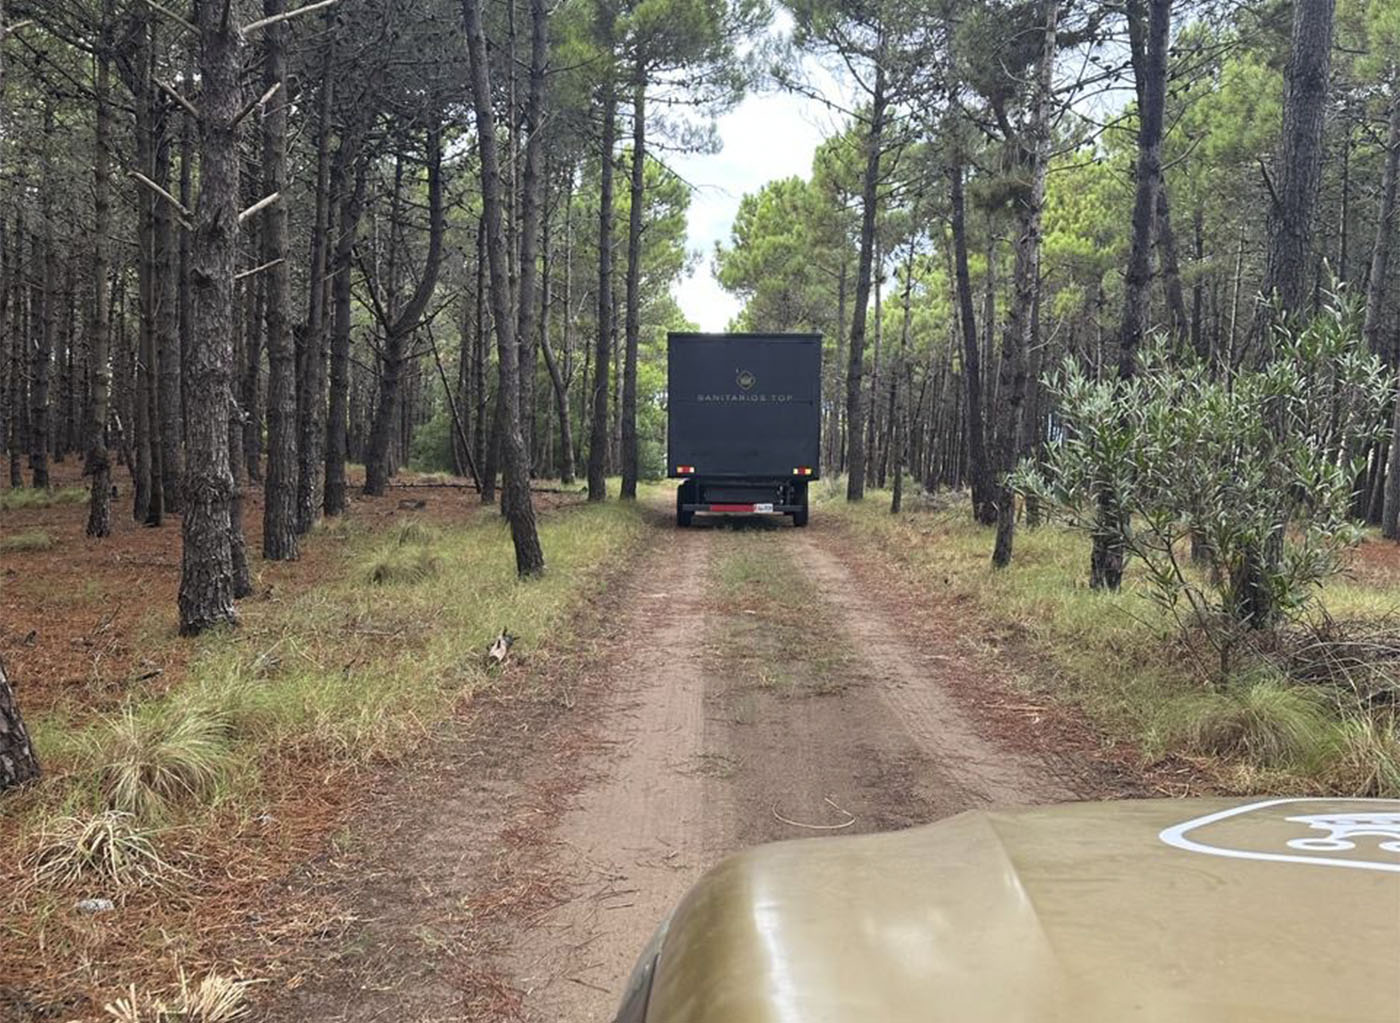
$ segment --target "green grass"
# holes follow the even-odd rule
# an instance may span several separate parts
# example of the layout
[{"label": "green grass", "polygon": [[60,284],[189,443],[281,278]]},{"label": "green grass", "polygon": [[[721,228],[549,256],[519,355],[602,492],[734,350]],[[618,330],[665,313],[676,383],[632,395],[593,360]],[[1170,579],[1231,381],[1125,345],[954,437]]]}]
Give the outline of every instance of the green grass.
[{"label": "green grass", "polygon": [[[341,566],[330,581],[276,602],[244,602],[242,627],[201,637],[186,678],[156,697],[134,695],[117,715],[78,726],[60,710],[39,714],[30,722],[35,748],[47,772],[35,797],[27,801],[28,831],[42,831],[45,819],[123,811],[140,827],[197,825],[221,807],[244,819],[262,811],[265,771],[285,772],[289,763],[352,766],[407,757],[432,726],[449,715],[460,700],[483,687],[518,684],[519,674],[486,673],[483,654],[502,625],[519,637],[514,650],[547,660],[551,643],[561,649],[581,601],[604,585],[607,575],[640,541],[647,520],[635,506],[610,503],[559,510],[540,517],[540,530],[549,565],[543,578],[517,581],[508,528],[487,510],[457,525],[373,531],[360,521],[327,529],[341,539]],[[367,568],[389,557],[430,558],[438,569],[375,583]]]},{"label": "green grass", "polygon": [[50,533],[41,529],[31,529],[0,538],[0,552],[9,553],[46,551],[53,548],[57,543]]},{"label": "green grass", "polygon": [[[1130,561],[1120,593],[1095,592],[1087,587],[1089,544],[1083,535],[1055,525],[1017,530],[1013,565],[1001,572],[989,566],[994,530],[971,522],[966,500],[908,498],[904,514],[891,516],[888,492],[870,492],[863,504],[849,505],[841,497],[845,489],[833,482],[815,513],[833,519],[874,543],[915,585],[939,596],[970,603],[985,624],[986,642],[1011,651],[1012,683],[1042,692],[1078,708],[1107,736],[1132,742],[1150,759],[1173,752],[1219,758],[1228,784],[1248,784],[1267,769],[1271,784],[1323,787],[1340,792],[1400,788],[1400,746],[1391,727],[1365,721],[1326,694],[1275,678],[1244,677],[1216,690],[1218,664],[1210,650],[1182,635],[1174,622],[1148,599],[1141,566]],[[1324,587],[1319,604],[1333,615],[1378,620],[1400,607],[1400,590],[1366,585],[1354,579],[1337,578]]]},{"label": "green grass", "polygon": [[39,509],[68,504],[82,504],[88,500],[90,490],[83,486],[67,486],[53,489],[14,488],[0,491],[0,511],[27,509]]}]

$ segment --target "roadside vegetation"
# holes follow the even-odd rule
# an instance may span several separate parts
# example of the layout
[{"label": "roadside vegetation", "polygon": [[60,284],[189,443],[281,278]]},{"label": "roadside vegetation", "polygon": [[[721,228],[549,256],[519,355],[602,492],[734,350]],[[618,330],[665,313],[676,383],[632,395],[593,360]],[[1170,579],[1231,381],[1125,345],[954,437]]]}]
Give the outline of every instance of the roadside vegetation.
[{"label": "roadside vegetation", "polygon": [[[572,504],[543,514],[540,529],[551,550],[550,572],[524,585],[517,580],[506,525],[488,507],[455,522],[377,509],[322,526],[311,543],[336,548],[315,582],[245,602],[240,629],[216,630],[199,639],[185,670],[153,687],[132,684],[114,711],[77,697],[57,701],[29,716],[30,731],[44,775],[8,796],[0,820],[0,883],[9,894],[0,905],[0,976],[28,997],[144,1020],[155,1010],[243,992],[222,960],[250,950],[245,914],[257,912],[265,887],[321,848],[369,781],[365,769],[418,755],[437,724],[484,693],[505,690],[519,696],[530,672],[547,669],[552,653],[568,645],[572,621],[641,540],[645,515],[630,503]],[[486,650],[504,627],[517,638],[506,666],[487,666]],[[148,629],[155,643],[180,644],[167,622]],[[320,927],[315,906],[300,906],[297,926]],[[231,945],[238,925],[245,931],[241,946]]]},{"label": "roadside vegetation", "polygon": [[[1086,572],[1091,549],[1083,533],[1059,523],[1023,530],[1014,567],[1004,571],[991,568],[985,556],[992,528],[971,522],[965,495],[919,496],[893,516],[879,492],[859,505],[835,500],[840,481],[824,481],[820,514],[872,543],[929,602],[966,604],[988,629],[969,629],[969,642],[992,641],[1013,672],[1009,681],[1076,707],[1108,740],[1131,743],[1148,763],[1174,755],[1192,760],[1228,790],[1324,792],[1349,795],[1400,796],[1400,745],[1393,705],[1400,679],[1400,576],[1367,569],[1369,561],[1390,555],[1389,546],[1366,542],[1348,560],[1348,570],[1317,586],[1316,599],[1290,620],[1242,645],[1229,675],[1221,677],[1218,658],[1202,628],[1185,628],[1153,598],[1151,573],[1140,559],[1127,559],[1119,591],[1089,588]],[[1188,541],[1179,552],[1189,567]]]}]

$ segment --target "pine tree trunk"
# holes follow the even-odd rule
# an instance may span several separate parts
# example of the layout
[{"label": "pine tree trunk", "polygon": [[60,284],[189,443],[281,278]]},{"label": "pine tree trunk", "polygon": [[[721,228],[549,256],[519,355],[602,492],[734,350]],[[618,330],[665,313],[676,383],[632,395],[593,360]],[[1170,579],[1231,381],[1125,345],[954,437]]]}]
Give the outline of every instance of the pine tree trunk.
[{"label": "pine tree trunk", "polygon": [[105,437],[111,380],[110,359],[110,313],[108,287],[111,210],[110,138],[111,128],[110,77],[111,49],[111,0],[104,0],[96,54],[93,188],[94,214],[93,251],[93,301],[88,355],[90,384],[85,427],[85,474],[91,478],[86,535],[98,538],[111,535],[111,464]]},{"label": "pine tree trunk", "polygon": [[[1380,332],[1383,315],[1397,193],[1397,182],[1400,178],[1400,83],[1396,83],[1392,97],[1380,200],[1367,289],[1367,301],[1363,329],[1369,352],[1380,353]],[[1381,524],[1383,537],[1400,540],[1400,444],[1391,443],[1386,464]],[[1400,400],[1396,400],[1392,437],[1400,435]]]},{"label": "pine tree trunk", "polygon": [[[43,188],[42,194],[40,230],[33,235],[31,280],[32,284],[31,315],[38,319],[34,332],[30,376],[30,455],[31,485],[37,489],[46,489],[50,486],[49,465],[51,432],[50,379],[54,339],[54,310],[55,298],[52,281],[54,240],[51,189]],[[53,109],[50,99],[45,105],[42,176],[47,181],[51,175],[49,154],[52,144]]]},{"label": "pine tree trunk", "polygon": [[332,176],[332,185],[336,200],[338,227],[332,265],[333,321],[331,335],[329,404],[326,435],[324,505],[327,516],[342,515],[347,509],[347,483],[349,380],[352,312],[351,289],[351,269],[366,180],[366,169],[358,154],[358,136],[352,131],[348,138],[344,138],[337,153]]},{"label": "pine tree trunk", "polygon": [[413,296],[391,323],[383,324],[385,332],[378,403],[365,457],[366,481],[363,490],[366,495],[378,496],[385,494],[390,474],[390,447],[392,432],[399,414],[400,388],[410,338],[418,327],[433,293],[441,264],[442,245],[445,226],[443,200],[441,126],[434,124],[429,127],[427,144],[430,227],[429,247],[421,277]]},{"label": "pine tree trunk", "polygon": [[[156,204],[154,243],[156,248],[157,284],[155,331],[155,364],[156,396],[159,431],[161,503],[164,512],[178,513],[181,509],[179,489],[183,473],[183,428],[180,419],[181,372],[178,321],[178,250],[174,235],[175,228],[171,209],[163,200]],[[169,191],[171,164],[168,140],[157,145],[157,182]]]},{"label": "pine tree trunk", "polygon": [[[265,481],[262,554],[267,560],[290,560],[298,557],[297,508],[297,430],[295,396],[295,350],[287,313],[291,303],[288,257],[288,203],[284,198],[265,211],[262,229],[262,262],[267,264],[265,322],[268,362],[266,483]],[[262,120],[262,179],[264,195],[283,194],[287,186],[287,162],[286,37],[290,26],[285,22],[264,28],[263,83],[264,92],[280,86],[280,93],[271,102]],[[316,269],[320,241],[313,244],[312,303],[316,308],[320,281]],[[285,12],[285,0],[263,0],[263,16],[272,18]],[[314,229],[319,238],[322,227],[319,215]]]},{"label": "pine tree trunk", "polygon": [[[588,466],[588,501],[596,502],[606,499],[606,467],[609,432],[608,427],[609,367],[613,309],[612,299],[613,163],[616,129],[616,89],[615,72],[609,67],[602,89],[602,136],[600,156],[598,243],[597,335],[594,347],[594,376],[592,390],[592,417]],[[612,24],[608,21],[605,42],[610,50],[612,44]]]},{"label": "pine tree trunk", "polygon": [[[552,252],[550,231],[546,228],[544,245],[541,348],[554,397],[559,423],[560,444],[557,462],[561,483],[566,486],[574,483],[573,438],[568,388],[549,339],[552,301],[552,279],[551,274]],[[567,298],[565,304],[565,316],[569,315]]]},{"label": "pine tree trunk", "polygon": [[238,178],[237,119],[240,108],[241,37],[236,24],[223,22],[220,4],[201,3],[196,14],[201,42],[201,192],[192,255],[193,298],[189,388],[193,407],[209,410],[190,419],[182,533],[182,569],[179,593],[180,633],[191,636],[216,625],[236,623],[231,533],[231,507],[234,485],[230,466],[229,411],[232,406],[233,331],[236,320],[234,281],[238,220]]},{"label": "pine tree trunk", "polygon": [[[1162,178],[1161,151],[1165,102],[1167,48],[1170,34],[1170,0],[1147,0],[1150,9],[1141,59],[1134,59],[1140,102],[1138,145],[1130,252],[1124,281],[1124,302],[1119,334],[1118,379],[1126,383],[1136,377],[1138,352],[1145,334],[1151,296],[1150,252],[1154,214],[1158,212],[1158,190]],[[1105,487],[1099,491],[1090,567],[1090,587],[1115,591],[1120,588],[1125,556],[1125,534],[1130,525],[1121,507],[1125,496]],[[1130,22],[1140,19],[1141,13],[1130,12]]]},{"label": "pine tree trunk", "polygon": [[625,345],[621,402],[621,499],[636,500],[639,470],[637,427],[637,367],[640,327],[640,295],[646,148],[646,84],[645,71],[639,56],[633,99],[633,126],[625,310]]},{"label": "pine tree trunk", "polygon": [[[307,325],[300,354],[293,345],[293,367],[298,383],[293,400],[297,441],[295,528],[299,534],[310,532],[330,503],[325,494],[325,482],[330,478],[328,449],[332,439],[329,417],[328,349],[335,343],[328,338],[326,264],[331,255],[327,240],[332,213],[328,194],[331,171],[330,138],[332,127],[331,104],[335,90],[335,9],[324,15],[327,38],[319,99],[316,172],[315,225],[310,254]],[[351,126],[342,131],[342,148],[345,134],[354,134],[358,128]],[[348,278],[351,272],[347,263],[343,274]],[[352,244],[355,227],[351,225]]]},{"label": "pine tree trunk", "polygon": [[541,317],[536,295],[539,275],[538,262],[541,234],[543,181],[541,171],[545,139],[543,132],[546,67],[549,51],[544,7],[531,2],[531,45],[525,116],[526,143],[521,187],[518,249],[519,259],[518,291],[516,297],[518,312],[517,336],[520,355],[518,400],[520,410],[524,457],[525,489],[506,488],[508,494],[528,493],[528,481],[531,474],[537,352]]},{"label": "pine tree trunk", "polygon": [[[537,575],[544,571],[544,558],[538,537],[525,460],[524,441],[520,430],[519,405],[510,399],[519,390],[516,324],[510,305],[508,247],[503,224],[502,182],[500,172],[493,107],[480,0],[462,0],[481,169],[482,201],[495,316],[499,369],[499,408],[503,410],[501,443],[505,466],[504,486],[513,492],[506,500],[519,577]],[[537,31],[543,32],[546,22],[544,0],[531,0],[531,11]],[[532,74],[544,72],[542,65],[536,68],[532,58]]]},{"label": "pine tree trunk", "polygon": [[877,58],[871,113],[865,141],[865,166],[862,184],[862,220],[852,323],[849,340],[846,386],[847,484],[847,501],[858,501],[864,498],[866,467],[866,415],[862,385],[866,325],[872,282],[880,164],[886,107],[883,41]]},{"label": "pine tree trunk", "polygon": [[1051,134],[1050,116],[1060,0],[1048,0],[1045,6],[1044,40],[1035,89],[1034,110],[1029,149],[1022,149],[1020,165],[1029,178],[1018,204],[1018,233],[1013,280],[1013,295],[1003,336],[999,391],[1002,408],[998,433],[996,473],[997,529],[992,561],[993,567],[1006,567],[1012,558],[1015,523],[1015,494],[1007,479],[1020,453],[1024,429],[1023,414],[1027,377],[1026,360],[1034,335],[1033,315],[1039,281],[1039,247]]},{"label": "pine tree trunk", "polygon": [[[1274,195],[1267,220],[1268,250],[1264,297],[1277,297],[1280,313],[1289,314],[1301,310],[1309,296],[1308,279],[1311,266],[1313,224],[1321,178],[1335,4],[1335,0],[1310,0],[1294,4],[1290,54],[1284,77],[1283,128]],[[1271,318],[1268,309],[1260,309],[1258,330],[1265,331]]]},{"label": "pine tree trunk", "polygon": [[0,661],[0,792],[39,777],[40,769],[3,664]]},{"label": "pine tree trunk", "polygon": [[961,155],[960,151],[949,171],[957,298],[961,331],[966,399],[965,433],[968,455],[968,473],[971,487],[973,517],[978,523],[989,525],[997,521],[991,469],[986,449],[985,421],[982,405],[983,389],[981,365],[966,241],[965,206]]}]

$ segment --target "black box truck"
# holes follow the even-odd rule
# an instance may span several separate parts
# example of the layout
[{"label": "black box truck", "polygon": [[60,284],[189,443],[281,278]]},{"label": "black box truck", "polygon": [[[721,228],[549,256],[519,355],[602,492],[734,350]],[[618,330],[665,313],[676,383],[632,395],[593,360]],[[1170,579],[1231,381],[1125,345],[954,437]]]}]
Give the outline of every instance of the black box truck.
[{"label": "black box truck", "polygon": [[821,336],[816,334],[769,334],[747,333],[706,334],[673,332],[668,335],[668,475],[684,480],[677,492],[677,525],[686,527],[697,513],[772,513],[789,515],[797,527],[808,524],[808,483],[819,478],[821,391]]}]

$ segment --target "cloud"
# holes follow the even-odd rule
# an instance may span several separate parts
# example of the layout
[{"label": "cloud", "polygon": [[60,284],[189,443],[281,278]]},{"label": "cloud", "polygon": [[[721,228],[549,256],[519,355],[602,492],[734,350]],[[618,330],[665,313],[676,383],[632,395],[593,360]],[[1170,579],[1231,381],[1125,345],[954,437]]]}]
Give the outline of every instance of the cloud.
[{"label": "cloud", "polygon": [[838,129],[838,118],[822,102],[788,93],[753,93],[716,122],[722,149],[716,154],[687,154],[668,161],[677,173],[695,187],[688,213],[688,246],[703,256],[696,270],[676,287],[675,298],[687,317],[705,331],[721,331],[739,311],[742,304],[722,289],[712,274],[714,243],[727,241],[741,198],[777,178],[808,175],[817,145]]}]

